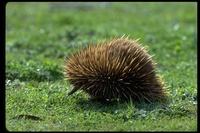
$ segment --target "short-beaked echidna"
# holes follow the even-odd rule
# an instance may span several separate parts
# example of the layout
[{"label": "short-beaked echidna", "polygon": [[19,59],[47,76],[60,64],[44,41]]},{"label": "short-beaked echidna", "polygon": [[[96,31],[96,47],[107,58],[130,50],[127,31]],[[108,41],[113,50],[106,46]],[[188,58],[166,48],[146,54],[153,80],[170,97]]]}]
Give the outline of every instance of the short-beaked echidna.
[{"label": "short-beaked echidna", "polygon": [[156,73],[155,64],[151,56],[147,53],[147,49],[138,44],[138,40],[132,40],[127,37],[120,37],[122,38],[114,39],[110,40],[110,42],[104,41],[102,44],[99,42],[95,45],[90,44],[86,49],[80,49],[78,53],[70,56],[66,62],[64,69],[64,74],[66,78],[74,87],[68,94],[70,95],[78,90],[82,90],[90,95],[91,99],[100,99],[111,100],[115,99],[122,100],[129,100],[131,99],[137,101],[143,100],[148,101],[160,100],[166,98],[167,94],[166,90],[165,90],[161,79]]}]

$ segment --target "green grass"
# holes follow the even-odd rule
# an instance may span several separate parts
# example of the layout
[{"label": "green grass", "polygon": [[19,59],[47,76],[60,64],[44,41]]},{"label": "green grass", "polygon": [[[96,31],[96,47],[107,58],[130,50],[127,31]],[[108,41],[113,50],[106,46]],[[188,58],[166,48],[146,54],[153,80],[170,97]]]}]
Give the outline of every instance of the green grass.
[{"label": "green grass", "polygon": [[[10,131],[197,131],[197,3],[167,3],[159,2],[155,3],[151,2],[147,3],[138,2],[132,3],[96,3],[8,3],[6,6],[6,79],[5,83],[6,87],[5,95],[6,101],[6,122],[6,129]],[[93,43],[99,40],[115,38],[124,35],[130,35],[131,40],[139,38],[142,46],[149,45],[149,54],[154,55],[153,59],[157,62],[158,74],[161,75],[165,82],[165,86],[169,88],[170,94],[168,104],[156,102],[151,104],[130,102],[124,103],[117,102],[105,103],[101,103],[88,101],[86,93],[78,92],[71,96],[66,95],[73,87],[64,79],[63,70],[64,60],[68,54],[75,53],[81,45],[85,46],[89,43]],[[44,121],[36,121],[28,119],[11,119],[21,114],[37,116]]]}]

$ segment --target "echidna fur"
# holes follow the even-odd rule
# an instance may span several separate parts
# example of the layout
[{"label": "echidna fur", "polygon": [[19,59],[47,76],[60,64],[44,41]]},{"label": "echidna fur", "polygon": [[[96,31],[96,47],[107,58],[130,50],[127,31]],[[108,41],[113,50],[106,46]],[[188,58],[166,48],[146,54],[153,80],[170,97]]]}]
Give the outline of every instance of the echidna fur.
[{"label": "echidna fur", "polygon": [[153,61],[151,56],[147,53],[147,47],[143,47],[139,45],[138,40],[132,40],[127,37],[122,37],[117,39],[113,39],[108,42],[104,41],[102,45],[99,41],[96,45],[90,45],[85,49],[80,49],[79,53],[71,55],[66,62],[64,74],[66,78],[75,88],[67,94],[71,95],[78,90],[82,90],[90,95],[90,97],[110,100],[114,99],[125,100],[129,100],[131,99],[137,101],[143,100],[148,101],[160,100],[166,97],[167,93],[164,87],[162,79],[156,74],[155,62]]}]

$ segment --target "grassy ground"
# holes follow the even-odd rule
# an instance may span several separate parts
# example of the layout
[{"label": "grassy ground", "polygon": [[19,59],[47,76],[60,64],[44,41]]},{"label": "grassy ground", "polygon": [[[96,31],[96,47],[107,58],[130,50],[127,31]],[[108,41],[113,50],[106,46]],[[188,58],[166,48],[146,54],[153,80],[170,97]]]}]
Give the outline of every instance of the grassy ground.
[{"label": "grassy ground", "polygon": [[[139,3],[97,3],[7,3],[6,8],[6,89],[5,93],[6,103],[6,129],[10,131],[197,131],[197,3]],[[169,103],[165,104],[156,102],[150,104],[129,102],[125,103],[112,102],[106,104],[88,101],[85,93],[78,92],[71,96],[66,95],[73,87],[64,79],[63,70],[65,55],[75,52],[81,45],[85,45],[107,38],[120,37],[124,35],[130,35],[130,39],[135,39],[140,38],[141,45],[149,45],[149,54],[156,54],[153,58],[157,63],[158,70],[158,74],[163,77],[165,84],[170,90]],[[42,121],[20,118],[18,119],[12,118],[21,115],[29,115],[41,118]]]}]

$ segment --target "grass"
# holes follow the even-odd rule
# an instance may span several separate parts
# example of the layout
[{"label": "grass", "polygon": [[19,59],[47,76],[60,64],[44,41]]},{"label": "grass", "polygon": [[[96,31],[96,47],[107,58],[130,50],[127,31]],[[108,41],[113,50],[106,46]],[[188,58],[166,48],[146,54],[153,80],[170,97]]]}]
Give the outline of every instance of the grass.
[{"label": "grass", "polygon": [[[22,3],[9,2],[6,6],[6,80],[5,102],[6,129],[10,131],[197,131],[197,3],[193,2],[183,3],[167,2],[145,3],[141,2],[123,3],[107,3],[103,2],[87,3]],[[76,52],[79,47],[107,38],[120,37],[124,35],[130,35],[130,39],[135,39],[140,38],[141,45],[148,45],[150,55],[156,54],[153,58],[157,63],[158,70],[158,74],[162,76],[170,92],[169,103],[167,104],[156,102],[151,104],[130,102],[124,103],[117,102],[105,103],[92,102],[87,100],[88,96],[84,93],[78,92],[71,96],[66,95],[73,88],[64,78],[63,74],[64,56]],[[20,114],[29,115],[41,118],[43,121],[35,121],[31,119],[12,119]]]}]

